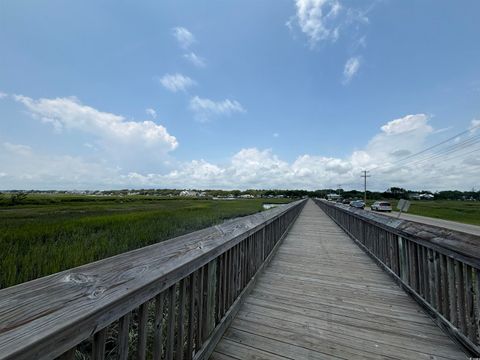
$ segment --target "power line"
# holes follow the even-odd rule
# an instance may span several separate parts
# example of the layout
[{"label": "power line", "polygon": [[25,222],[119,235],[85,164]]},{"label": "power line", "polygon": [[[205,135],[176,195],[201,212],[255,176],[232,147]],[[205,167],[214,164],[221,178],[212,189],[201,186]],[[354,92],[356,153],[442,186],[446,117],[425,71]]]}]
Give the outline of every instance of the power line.
[{"label": "power line", "polygon": [[[425,154],[423,158],[426,160],[434,154],[439,154],[449,149],[453,149],[457,148],[462,149],[464,144],[465,145],[472,143],[471,145],[476,144],[478,139],[480,139],[480,136],[473,136],[464,140],[457,144],[454,144],[446,148],[437,149],[434,153],[428,154],[428,150],[429,151],[449,142],[469,132],[473,134],[472,131],[480,128],[480,124],[474,126],[438,143],[428,147],[420,151],[397,160],[392,163],[387,164],[374,168],[377,170],[401,164],[401,163],[413,158],[417,157],[420,155]],[[414,161],[418,161],[418,159]]]},{"label": "power line", "polygon": [[[477,125],[469,129],[461,132],[451,137],[429,147],[423,150],[388,164],[387,164],[374,168],[374,170],[389,168],[392,166],[400,165],[403,162],[405,166],[416,164],[423,162],[432,160],[447,154],[450,154],[462,150],[466,149],[480,143],[480,135],[471,136],[463,140],[458,143],[451,145],[445,148],[441,148],[431,153],[427,153],[429,151],[458,138],[458,137],[474,130],[480,127],[480,125]],[[404,162],[410,159],[417,157],[423,154],[425,154],[419,158],[409,162]]]},{"label": "power line", "polygon": [[457,138],[469,132],[471,133],[478,128],[480,128],[480,124],[478,124],[451,137],[444,140],[425,149],[413,154],[409,155],[404,158],[397,160],[397,162],[401,162],[403,161],[419,155],[437,147],[448,142]]},{"label": "power line", "polygon": [[[419,165],[423,163],[428,162],[440,158],[442,158],[448,155],[464,150],[468,149],[480,143],[480,136],[474,136],[476,137],[469,138],[463,141],[445,148],[437,150],[437,151],[409,162],[402,164],[405,166]],[[448,160],[448,157],[443,159],[444,160]]]}]

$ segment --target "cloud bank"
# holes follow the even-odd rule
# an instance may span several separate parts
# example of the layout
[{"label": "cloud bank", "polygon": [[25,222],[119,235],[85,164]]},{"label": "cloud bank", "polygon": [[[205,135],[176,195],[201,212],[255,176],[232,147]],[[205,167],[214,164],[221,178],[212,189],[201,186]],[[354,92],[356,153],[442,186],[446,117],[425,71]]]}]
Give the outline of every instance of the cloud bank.
[{"label": "cloud bank", "polygon": [[[412,114],[387,121],[364,147],[343,158],[331,157],[314,154],[302,154],[290,162],[281,158],[271,150],[254,147],[244,148],[231,155],[226,162],[216,164],[204,159],[193,159],[189,161],[180,161],[170,158],[168,167],[154,155],[158,152],[170,152],[178,146],[176,138],[168,133],[165,128],[150,121],[140,122],[128,121],[122,116],[100,111],[88,106],[73,98],[41,99],[36,100],[23,96],[15,96],[17,100],[37,119],[58,128],[61,134],[70,131],[80,131],[90,134],[96,141],[94,146],[89,142],[89,148],[98,145],[110,147],[110,151],[93,158],[71,155],[55,155],[41,154],[27,144],[19,144],[6,141],[0,142],[0,161],[2,168],[0,179],[0,188],[40,189],[65,188],[69,189],[152,188],[222,188],[226,189],[269,188],[291,188],[312,189],[336,187],[340,184],[345,188],[361,188],[361,170],[371,169],[370,189],[383,190],[391,186],[400,186],[413,189],[426,188],[437,190],[450,188],[469,189],[476,184],[480,161],[480,154],[473,152],[458,159],[443,158],[442,161],[415,163],[404,162],[398,165],[402,159],[425,148],[431,136],[436,133],[427,114]],[[241,104],[228,100],[217,102],[197,97],[194,103],[201,109],[219,113],[242,111]],[[148,164],[145,169],[139,170],[135,162],[118,163],[112,152],[125,156],[127,152],[135,154],[136,162]],[[478,128],[479,124],[475,119],[471,124],[473,131]]]}]

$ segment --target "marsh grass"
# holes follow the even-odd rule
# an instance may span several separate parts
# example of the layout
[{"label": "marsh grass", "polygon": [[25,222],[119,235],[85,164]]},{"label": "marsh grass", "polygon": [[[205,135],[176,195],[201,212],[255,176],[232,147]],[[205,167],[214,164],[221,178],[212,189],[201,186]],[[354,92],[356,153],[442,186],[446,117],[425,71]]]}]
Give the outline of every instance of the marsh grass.
[{"label": "marsh grass", "polygon": [[209,200],[161,199],[157,197],[140,196],[132,197],[52,196],[29,197],[24,204],[12,206],[5,202],[0,204],[0,288],[4,288],[17,284],[158,242],[221,222],[226,219],[251,214],[262,210],[263,199],[219,201]]}]

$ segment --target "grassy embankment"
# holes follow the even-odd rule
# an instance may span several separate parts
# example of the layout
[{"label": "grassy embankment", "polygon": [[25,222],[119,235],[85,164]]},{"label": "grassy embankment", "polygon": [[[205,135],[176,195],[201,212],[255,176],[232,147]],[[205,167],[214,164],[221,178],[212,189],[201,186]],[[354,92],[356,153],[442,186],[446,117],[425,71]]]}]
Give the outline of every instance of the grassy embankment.
[{"label": "grassy embankment", "polygon": [[222,222],[224,219],[251,214],[262,210],[262,204],[266,202],[287,202],[288,200],[255,199],[223,201],[219,200],[163,199],[151,196],[109,197],[53,195],[31,195],[15,206],[11,205],[6,197],[0,200],[0,288],[3,288],[141,247]]},{"label": "grassy embankment", "polygon": [[[476,225],[480,225],[480,202],[445,200],[436,200],[432,201],[412,201],[408,213],[410,214],[423,216],[447,220]],[[392,205],[393,210],[396,211],[397,200],[393,200],[389,201]],[[374,201],[368,201],[369,207]]]}]

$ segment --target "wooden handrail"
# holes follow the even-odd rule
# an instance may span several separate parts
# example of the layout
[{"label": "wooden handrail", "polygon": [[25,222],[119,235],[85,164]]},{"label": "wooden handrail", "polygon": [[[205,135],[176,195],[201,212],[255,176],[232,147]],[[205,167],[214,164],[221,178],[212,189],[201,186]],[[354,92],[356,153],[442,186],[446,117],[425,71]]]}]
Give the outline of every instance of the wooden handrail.
[{"label": "wooden handrail", "polygon": [[[103,359],[107,350],[116,353],[120,359],[127,359],[129,348],[129,330],[132,325],[132,314],[137,332],[137,358],[145,358],[148,337],[153,338],[151,345],[154,358],[158,358],[163,353],[169,358],[201,358],[209,353],[202,350],[245,289],[268,258],[303,206],[305,201],[301,200],[280,207],[230,221],[153,245],[135,250],[1,290],[0,295],[0,359],[50,359],[60,356],[66,359],[74,359],[75,351],[88,351],[94,359]],[[118,333],[117,339],[114,345],[107,342],[113,325]],[[154,335],[148,335],[147,327],[149,320],[154,329]],[[77,346],[82,343],[83,348],[79,350]]]},{"label": "wooden handrail", "polygon": [[314,199],[316,203],[365,251],[410,294],[449,335],[471,355],[476,357],[480,355],[480,237],[473,235],[415,222],[397,219],[318,199]]}]

